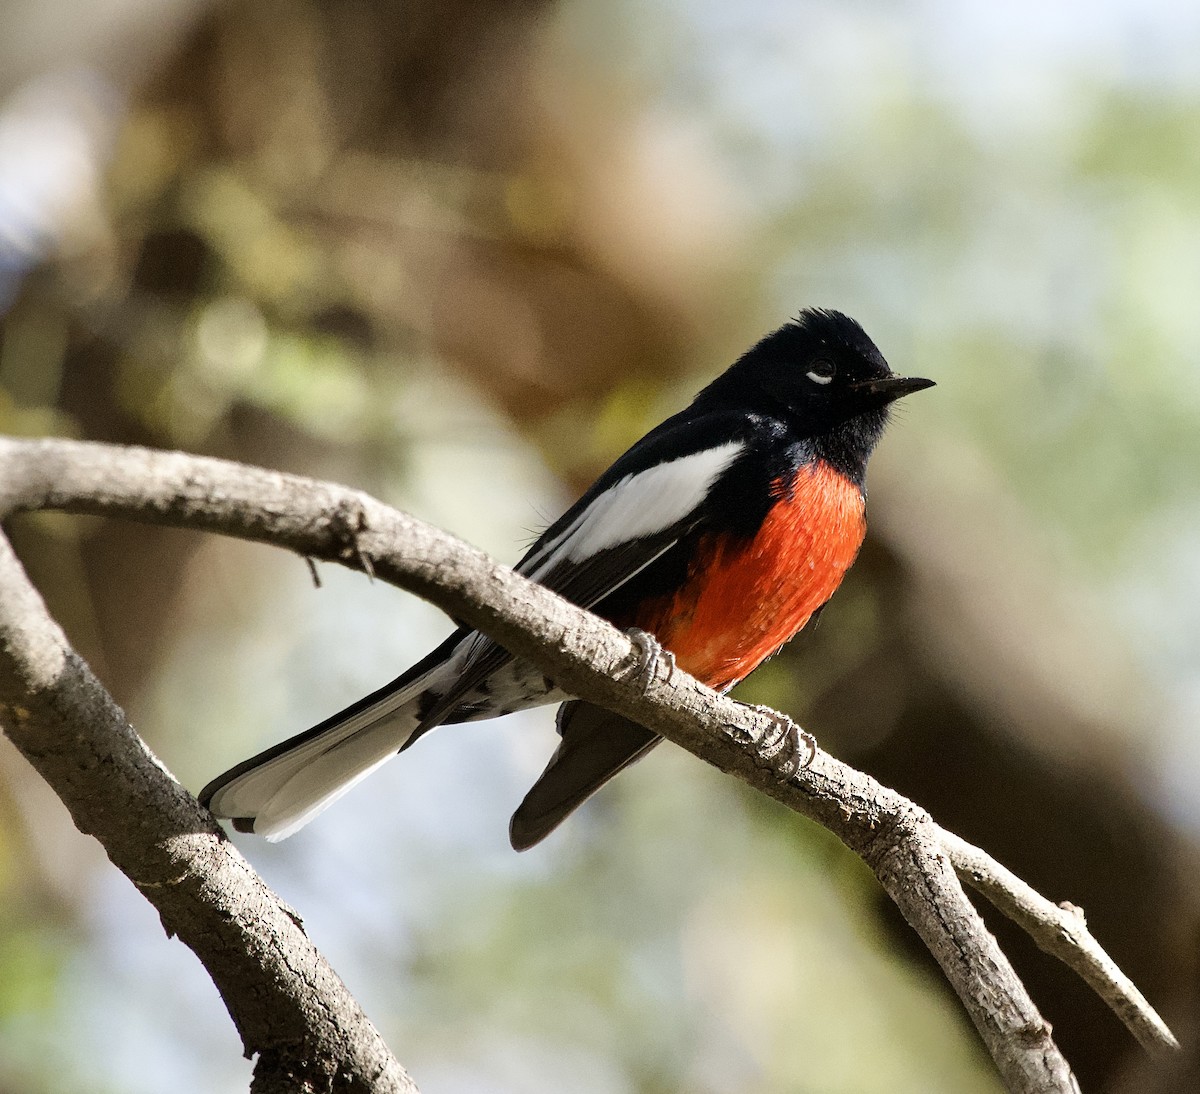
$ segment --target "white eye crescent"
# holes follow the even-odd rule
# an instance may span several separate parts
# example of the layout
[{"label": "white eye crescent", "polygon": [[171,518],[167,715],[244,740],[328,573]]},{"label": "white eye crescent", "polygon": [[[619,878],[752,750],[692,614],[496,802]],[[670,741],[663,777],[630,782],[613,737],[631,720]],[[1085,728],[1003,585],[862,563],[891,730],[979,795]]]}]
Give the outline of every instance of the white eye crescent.
[{"label": "white eye crescent", "polygon": [[817,384],[826,385],[830,383],[834,377],[836,369],[832,362],[817,359],[811,366],[806,375],[809,380]]}]

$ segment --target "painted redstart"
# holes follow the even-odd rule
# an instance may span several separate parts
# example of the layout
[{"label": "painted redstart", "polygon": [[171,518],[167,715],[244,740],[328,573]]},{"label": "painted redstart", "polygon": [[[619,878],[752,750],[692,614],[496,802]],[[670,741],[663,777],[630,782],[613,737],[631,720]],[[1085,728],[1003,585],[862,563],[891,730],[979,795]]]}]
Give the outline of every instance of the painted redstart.
[{"label": "painted redstart", "polygon": [[[682,410],[635,443],[534,543],[515,569],[622,628],[636,628],[654,637],[681,668],[717,690],[728,690],[793,637],[830,598],[854,560],[864,537],[865,471],[894,400],[933,385],[931,380],[894,376],[879,351],[855,320],[833,311],[810,310],[762,339]],[[661,740],[635,723],[563,693],[541,673],[469,627],[462,627],[400,677],[317,726],[238,765],[206,786],[200,798],[218,817],[232,818],[236,827],[277,841],[298,830],[375,768],[438,725],[489,718],[545,703],[560,702],[557,723],[562,742],[511,820],[509,838],[518,851],[536,844],[602,785]]]}]

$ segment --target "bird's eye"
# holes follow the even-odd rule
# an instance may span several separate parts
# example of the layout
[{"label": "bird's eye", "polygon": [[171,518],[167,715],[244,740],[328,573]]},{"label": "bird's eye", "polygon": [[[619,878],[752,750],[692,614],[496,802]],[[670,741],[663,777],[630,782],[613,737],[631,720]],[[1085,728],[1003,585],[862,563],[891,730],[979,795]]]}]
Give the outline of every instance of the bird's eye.
[{"label": "bird's eye", "polygon": [[832,381],[836,372],[836,367],[832,362],[821,359],[812,363],[806,374],[809,380],[820,385],[827,385]]}]

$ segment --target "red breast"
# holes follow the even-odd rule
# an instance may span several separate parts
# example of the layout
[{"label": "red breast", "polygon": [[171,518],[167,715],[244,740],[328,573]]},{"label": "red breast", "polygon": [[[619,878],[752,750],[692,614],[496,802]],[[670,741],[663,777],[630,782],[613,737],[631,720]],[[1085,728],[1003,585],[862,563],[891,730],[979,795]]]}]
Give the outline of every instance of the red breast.
[{"label": "red breast", "polygon": [[713,688],[724,689],[743,678],[805,626],[812,614],[832,595],[856,557],[865,533],[864,502],[860,487],[819,459],[800,468],[791,484],[776,483],[776,501],[752,540],[714,533],[701,540],[688,572],[688,581],[674,594],[641,605],[633,624],[654,634],[676,657],[679,666]]}]

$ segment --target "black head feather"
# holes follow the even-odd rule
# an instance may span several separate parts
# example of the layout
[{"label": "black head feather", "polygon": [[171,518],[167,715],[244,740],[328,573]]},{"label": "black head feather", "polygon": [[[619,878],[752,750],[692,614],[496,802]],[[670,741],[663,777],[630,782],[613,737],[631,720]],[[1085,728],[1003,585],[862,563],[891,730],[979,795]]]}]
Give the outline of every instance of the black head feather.
[{"label": "black head feather", "polygon": [[794,433],[807,440],[818,454],[861,482],[867,461],[886,425],[890,403],[907,394],[933,385],[931,381],[896,376],[875,344],[855,320],[837,311],[807,308],[792,321],[764,337],[741,357],[725,374],[703,391],[698,399],[740,404],[758,412],[783,419]]}]

